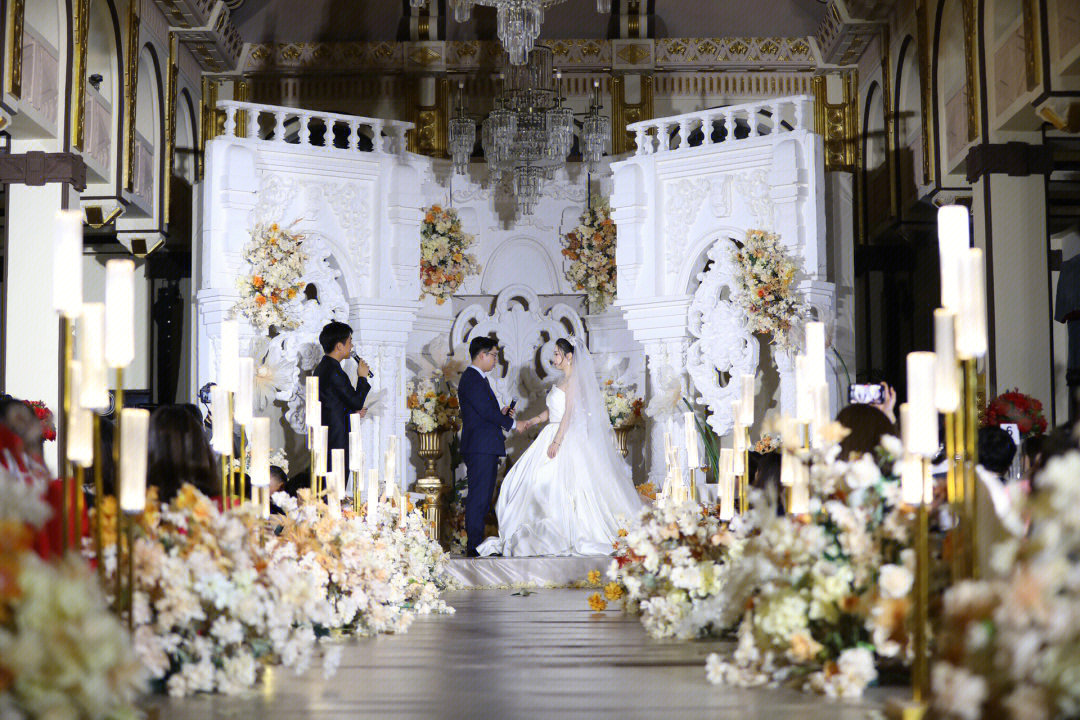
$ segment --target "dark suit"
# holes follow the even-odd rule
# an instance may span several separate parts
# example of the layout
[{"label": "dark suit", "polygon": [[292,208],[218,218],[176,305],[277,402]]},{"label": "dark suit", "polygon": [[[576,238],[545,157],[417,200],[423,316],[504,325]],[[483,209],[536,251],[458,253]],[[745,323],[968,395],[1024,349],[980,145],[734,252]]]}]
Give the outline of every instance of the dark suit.
[{"label": "dark suit", "polygon": [[494,491],[499,458],[506,454],[503,432],[512,429],[514,421],[510,416],[502,413],[495,395],[486,378],[476,368],[469,366],[462,375],[458,387],[458,395],[462,424],[460,451],[467,470],[468,495],[466,499],[465,516],[468,550],[474,551],[484,537],[484,519],[490,507]]},{"label": "dark suit", "polygon": [[324,355],[321,361],[311,374],[319,378],[319,397],[322,413],[322,424],[327,427],[327,470],[331,470],[332,449],[345,449],[345,469],[347,474],[349,459],[349,415],[362,409],[370,388],[367,378],[358,377],[355,388],[351,385],[347,373],[341,368],[341,363],[328,355]]}]

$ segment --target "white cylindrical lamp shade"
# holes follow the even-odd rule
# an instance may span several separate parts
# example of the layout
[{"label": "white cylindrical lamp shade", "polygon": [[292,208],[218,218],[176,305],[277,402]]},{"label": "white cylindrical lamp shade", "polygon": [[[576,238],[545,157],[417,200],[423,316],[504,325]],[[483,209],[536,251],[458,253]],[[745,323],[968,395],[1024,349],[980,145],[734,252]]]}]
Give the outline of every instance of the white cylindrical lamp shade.
[{"label": "white cylindrical lamp shade", "polygon": [[149,413],[146,409],[122,408],[120,419],[120,433],[119,498],[121,511],[125,513],[140,513],[145,509],[146,495],[147,455]]},{"label": "white cylindrical lamp shade", "polygon": [[925,482],[923,461],[920,457],[913,455],[906,455],[901,462],[900,474],[901,480],[901,501],[908,505],[916,506],[922,503],[924,498],[924,486]]},{"label": "white cylindrical lamp shade", "polygon": [[306,379],[306,403],[305,407],[306,413],[306,426],[309,428],[315,427],[321,424],[321,407],[316,413],[316,408],[319,401],[319,380],[318,376],[308,376]]},{"label": "white cylindrical lamp shade", "polygon": [[947,413],[956,411],[960,402],[958,372],[955,348],[955,327],[956,313],[943,307],[934,311],[934,331],[936,364],[935,381],[935,402],[938,412]]},{"label": "white cylindrical lamp shade", "polygon": [[796,419],[802,423],[808,423],[813,420],[814,412],[814,406],[810,373],[810,359],[805,355],[801,354],[796,356],[795,361],[796,395]]},{"label": "white cylindrical lamp shade", "polygon": [[735,500],[735,479],[733,469],[734,451],[728,447],[720,450],[719,467],[719,482],[720,520],[729,520],[734,516]]},{"label": "white cylindrical lamp shade", "polygon": [[686,412],[684,415],[684,426],[685,440],[687,451],[687,465],[691,468],[697,468],[700,464],[700,458],[698,444],[698,435],[694,412]]},{"label": "white cylindrical lamp shade", "polygon": [[239,357],[238,362],[238,385],[236,391],[234,403],[234,416],[237,423],[246,427],[252,420],[254,413],[254,380],[255,368],[254,359],[249,357]]},{"label": "white cylindrical lamp shade", "polygon": [[905,446],[908,452],[925,457],[932,457],[937,454],[939,440],[938,435],[937,408],[935,400],[936,355],[930,352],[914,352],[907,355],[907,376],[908,418],[910,427],[904,436],[911,442]]},{"label": "white cylindrical lamp shade", "polygon": [[755,382],[755,375],[745,374],[741,376],[740,397],[741,420],[740,424],[750,428],[754,422]]},{"label": "white cylindrical lamp shade", "polygon": [[985,288],[985,265],[982,249],[972,248],[961,256],[960,269],[961,309],[957,315],[956,336],[956,348],[958,357],[962,359],[981,358],[987,353],[987,312]]},{"label": "white cylindrical lamp shade", "polygon": [[328,427],[320,425],[315,427],[313,432],[314,440],[315,475],[320,476],[326,476],[327,472],[327,465]]},{"label": "white cylindrical lamp shade", "polygon": [[354,430],[349,433],[349,446],[350,450],[349,457],[349,470],[353,472],[362,471],[364,468],[364,454],[362,438],[362,433],[358,430]]},{"label": "white cylindrical lamp shade", "polygon": [[345,453],[344,448],[333,448],[331,451],[331,474],[332,482],[327,483],[327,488],[332,488],[339,498],[343,496]]},{"label": "white cylindrical lamp shade", "polygon": [[231,455],[233,451],[233,439],[232,432],[233,426],[231,409],[228,391],[219,385],[211,387],[212,415],[212,428],[211,445],[213,450],[221,455]]},{"label": "white cylindrical lamp shade", "polygon": [[805,353],[810,363],[809,368],[809,380],[812,385],[826,384],[825,341],[825,326],[823,322],[812,321],[806,323],[805,333],[806,339]]},{"label": "white cylindrical lamp shade", "polygon": [[106,262],[105,315],[105,356],[107,365],[112,368],[125,368],[133,361],[135,353],[135,295],[134,262],[126,259],[117,259]]},{"label": "white cylindrical lamp shade", "polygon": [[67,451],[69,460],[76,465],[86,468],[92,465],[94,456],[93,435],[93,421],[91,411],[80,406],[78,400],[81,395],[82,373],[81,362],[72,360],[70,367],[71,396],[74,400],[68,419],[67,435],[68,439]]},{"label": "white cylindrical lamp shade", "polygon": [[959,313],[962,300],[960,282],[960,258],[969,247],[969,214],[967,208],[959,205],[946,205],[939,208],[937,220],[941,290],[941,305],[946,309]]},{"label": "white cylindrical lamp shade", "polygon": [[53,306],[56,311],[69,318],[77,317],[81,312],[83,296],[82,268],[83,254],[83,215],[81,210],[59,210],[56,215],[54,233],[54,254],[52,278],[53,282]]},{"label": "white cylindrical lamp shade", "polygon": [[379,483],[378,470],[373,468],[369,470],[367,488],[367,522],[369,527],[374,528],[377,524],[378,491]]},{"label": "white cylindrical lamp shade", "polygon": [[110,402],[107,383],[107,368],[105,362],[105,324],[104,305],[100,303],[87,303],[82,307],[79,323],[79,359],[82,374],[79,388],[78,403],[84,408],[103,411],[108,409]]},{"label": "white cylindrical lamp shade", "polygon": [[251,420],[248,430],[249,440],[251,451],[251,466],[249,470],[252,486],[259,487],[269,487],[269,451],[270,419],[266,417],[256,417]]}]

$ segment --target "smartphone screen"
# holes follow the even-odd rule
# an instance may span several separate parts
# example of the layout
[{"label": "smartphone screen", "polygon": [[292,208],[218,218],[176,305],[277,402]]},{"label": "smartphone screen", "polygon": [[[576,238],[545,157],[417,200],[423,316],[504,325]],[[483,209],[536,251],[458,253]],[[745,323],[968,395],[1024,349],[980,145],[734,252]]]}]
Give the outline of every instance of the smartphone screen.
[{"label": "smartphone screen", "polygon": [[880,384],[852,384],[849,389],[849,402],[853,404],[881,404],[884,400],[884,387]]}]

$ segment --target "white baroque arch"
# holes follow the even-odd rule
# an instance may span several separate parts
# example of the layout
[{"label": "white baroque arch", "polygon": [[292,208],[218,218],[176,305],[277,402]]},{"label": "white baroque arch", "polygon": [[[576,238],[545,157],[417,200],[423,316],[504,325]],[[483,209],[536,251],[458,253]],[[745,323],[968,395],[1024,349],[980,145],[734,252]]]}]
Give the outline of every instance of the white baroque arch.
[{"label": "white baroque arch", "polygon": [[688,312],[688,329],[692,339],[687,352],[687,373],[699,395],[697,401],[706,405],[711,413],[707,421],[718,435],[725,435],[733,426],[732,402],[738,399],[739,387],[737,382],[721,382],[721,373],[733,378],[755,373],[759,362],[759,342],[747,328],[743,310],[731,298],[735,285],[735,267],[731,257],[731,242],[725,235],[713,242],[706,257],[713,263],[698,276],[700,283],[695,292]]}]

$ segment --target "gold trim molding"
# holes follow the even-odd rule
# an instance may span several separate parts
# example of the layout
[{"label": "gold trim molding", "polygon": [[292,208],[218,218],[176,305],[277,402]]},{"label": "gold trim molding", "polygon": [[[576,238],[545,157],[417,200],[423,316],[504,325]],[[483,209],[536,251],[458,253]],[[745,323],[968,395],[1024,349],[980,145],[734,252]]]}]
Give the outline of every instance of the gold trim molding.
[{"label": "gold trim molding", "polygon": [[1036,22],[1036,12],[1034,0],[1022,0],[1025,53],[1025,68],[1027,87],[1027,91],[1033,91],[1040,85],[1042,67],[1040,55],[1041,49],[1040,44],[1043,40]]},{"label": "gold trim molding", "polygon": [[978,69],[978,44],[976,34],[977,0],[962,0],[962,8],[964,39],[965,63],[965,79],[968,90],[966,98],[966,102],[968,133],[967,141],[975,141],[979,135],[979,103],[980,93],[977,79]]},{"label": "gold trim molding", "polygon": [[124,80],[124,151],[123,186],[126,190],[133,191],[135,151],[135,131],[136,127],[135,116],[137,104],[139,38],[140,19],[138,2],[133,0],[130,4],[128,22],[126,66]]},{"label": "gold trim molding", "polygon": [[814,97],[815,131],[824,138],[825,172],[835,171],[856,172],[858,165],[858,141],[857,75],[854,69],[843,76],[843,100],[838,103],[829,103],[827,99],[826,76],[814,76],[812,85]]},{"label": "gold trim molding", "polygon": [[73,11],[73,86],[74,100],[72,104],[71,130],[73,147],[81,152],[84,148],[85,118],[85,100],[87,53],[87,38],[89,19],[89,0],[73,0]]},{"label": "gold trim molding", "polygon": [[163,199],[162,226],[167,226],[170,218],[171,202],[171,189],[175,150],[178,74],[178,40],[175,33],[169,33],[169,52],[166,82],[166,112],[165,135],[165,166],[162,182]]},{"label": "gold trim molding", "polygon": [[921,110],[921,126],[923,157],[923,183],[928,185],[936,181],[931,169],[932,146],[936,144],[936,139],[931,131],[931,113],[933,105],[929,39],[931,35],[929,31],[927,5],[930,0],[917,0],[916,9],[916,34],[915,38],[919,71]]},{"label": "gold trim molding", "polygon": [[625,75],[612,77],[610,84],[611,90],[611,103],[613,119],[611,125],[612,139],[612,154],[617,155],[635,149],[634,135],[626,130],[626,125],[654,118],[654,79],[652,75],[640,76],[641,90],[639,103],[627,103],[625,97]]},{"label": "gold trim molding", "polygon": [[8,0],[7,7],[5,46],[8,51],[5,60],[5,91],[16,98],[21,98],[22,80],[22,44],[25,13],[25,0]]}]

